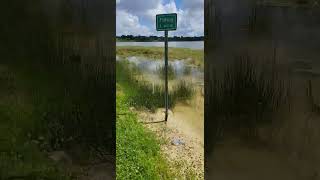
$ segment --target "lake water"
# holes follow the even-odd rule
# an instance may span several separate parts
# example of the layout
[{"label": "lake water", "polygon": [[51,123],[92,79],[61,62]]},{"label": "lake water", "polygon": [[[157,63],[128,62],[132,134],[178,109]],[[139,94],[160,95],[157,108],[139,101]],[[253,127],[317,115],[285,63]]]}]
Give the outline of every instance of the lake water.
[{"label": "lake water", "polygon": [[[186,72],[188,72],[188,74],[193,76],[200,80],[201,79],[203,79],[203,71],[200,70],[200,68],[186,64],[185,60],[172,60],[174,61],[170,61],[169,64],[174,70],[177,77],[180,77],[186,75]],[[158,68],[163,66],[163,61],[157,60],[151,60],[146,58],[136,57],[132,56],[127,58],[129,62],[133,63],[139,67],[139,69],[143,70],[146,72],[153,73],[153,74],[157,72]]]},{"label": "lake water", "polygon": [[[169,47],[180,48],[185,48],[196,49],[200,49],[198,50],[204,49],[204,41],[180,41],[178,42],[170,42],[168,43]],[[116,46],[139,46],[156,47],[164,47],[164,42],[116,42]]]}]

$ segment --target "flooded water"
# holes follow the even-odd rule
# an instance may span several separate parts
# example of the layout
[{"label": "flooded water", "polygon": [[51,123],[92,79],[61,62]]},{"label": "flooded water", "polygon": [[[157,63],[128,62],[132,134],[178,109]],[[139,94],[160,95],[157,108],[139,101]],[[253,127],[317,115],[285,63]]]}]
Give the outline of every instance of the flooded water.
[{"label": "flooded water", "polygon": [[[176,42],[172,41],[168,43],[169,48],[170,47],[177,48],[182,48],[199,49],[204,49],[204,42],[202,41],[180,41]],[[164,42],[116,42],[116,46],[137,46],[154,47],[164,47]]]},{"label": "flooded water", "polygon": [[[203,69],[193,65],[189,65],[188,60],[171,60],[173,61],[169,61],[169,66],[173,68],[172,69],[174,74],[174,78],[170,80],[169,81],[169,85],[173,83],[177,82],[180,80],[184,80],[196,86],[202,87],[204,78],[204,73]],[[117,58],[118,61],[126,61],[130,63],[130,65],[135,67],[139,69],[143,75],[146,81],[147,80],[148,80],[153,83],[164,83],[163,79],[160,76],[159,69],[164,66],[164,61],[162,60],[158,60],[141,57],[131,56],[123,59]]]},{"label": "flooded water", "polygon": [[[187,64],[187,60],[171,60],[173,61],[169,61],[169,66],[173,67],[174,72],[176,77],[174,78],[177,79],[182,79],[186,76],[190,77],[194,80],[199,81],[203,81],[203,77],[204,75],[203,70],[202,70],[198,67]],[[150,75],[155,75],[161,66],[162,67],[163,67],[164,61],[160,60],[154,60],[141,57],[137,57],[133,56],[127,58],[128,62],[132,63],[138,67],[143,73]]]}]

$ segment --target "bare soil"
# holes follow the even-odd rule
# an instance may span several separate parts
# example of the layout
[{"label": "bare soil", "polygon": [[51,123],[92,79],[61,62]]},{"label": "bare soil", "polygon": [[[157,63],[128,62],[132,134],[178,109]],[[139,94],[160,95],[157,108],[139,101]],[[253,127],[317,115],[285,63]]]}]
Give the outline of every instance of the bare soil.
[{"label": "bare soil", "polygon": [[[194,105],[193,107],[185,104],[177,104],[173,110],[174,111],[170,111],[167,122],[160,122],[164,120],[164,109],[159,109],[154,113],[146,111],[137,111],[139,118],[144,125],[149,129],[157,134],[160,138],[165,140],[165,142],[161,144],[162,151],[166,156],[171,163],[181,167],[185,174],[190,170],[194,172],[197,179],[204,179],[204,151],[203,128],[203,107],[202,112],[197,111],[199,110],[201,111],[201,107],[196,110]],[[172,144],[172,141],[176,139],[180,140],[184,144],[176,145]],[[201,105],[204,103],[198,103]]]}]

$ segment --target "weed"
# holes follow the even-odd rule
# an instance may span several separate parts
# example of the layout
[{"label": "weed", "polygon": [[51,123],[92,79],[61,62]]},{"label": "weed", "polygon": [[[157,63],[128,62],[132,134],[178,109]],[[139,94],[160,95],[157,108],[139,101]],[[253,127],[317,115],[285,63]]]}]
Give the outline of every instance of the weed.
[{"label": "weed", "polygon": [[129,105],[126,101],[125,96],[121,95],[117,95],[117,118],[116,127],[117,131],[116,140],[117,144],[116,145],[117,156],[116,167],[117,179],[162,179],[172,179],[172,174],[166,161],[160,152],[160,142],[156,139],[155,135],[148,131],[144,129],[142,125],[138,123],[136,115],[129,111]]},{"label": "weed", "polygon": [[[168,67],[168,80],[171,80],[176,78],[176,74],[175,70],[173,66],[169,64]],[[163,66],[161,66],[157,68],[157,74],[158,74],[160,78],[164,80],[165,78],[165,67]]]},{"label": "weed", "polygon": [[[117,62],[117,82],[123,86],[125,92],[128,97],[128,102],[130,106],[134,106],[139,108],[144,107],[153,111],[157,108],[164,107],[164,101],[165,93],[163,85],[153,85],[149,82],[137,81],[133,75],[139,74],[139,71],[133,71],[136,73],[133,73],[128,63],[124,62]],[[179,101],[186,100],[192,97],[194,91],[191,86],[191,85],[184,81],[182,81],[177,83],[177,85],[173,86],[169,93],[169,108],[173,108],[175,104]]]}]

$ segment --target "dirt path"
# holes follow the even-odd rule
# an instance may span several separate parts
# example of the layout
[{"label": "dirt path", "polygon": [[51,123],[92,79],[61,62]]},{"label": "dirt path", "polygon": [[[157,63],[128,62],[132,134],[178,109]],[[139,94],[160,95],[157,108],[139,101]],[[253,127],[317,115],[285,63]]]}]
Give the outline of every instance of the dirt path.
[{"label": "dirt path", "polygon": [[[196,175],[197,179],[204,179],[204,152],[203,129],[203,115],[202,115],[195,111],[193,107],[187,106],[182,104],[178,104],[173,111],[174,112],[170,111],[167,123],[152,123],[155,122],[164,121],[164,109],[158,109],[155,113],[147,112],[137,112],[142,122],[148,128],[157,134],[157,135],[162,138],[166,140],[161,146],[162,151],[168,158],[172,163],[178,163],[175,165],[182,167],[182,168],[186,174],[191,169]],[[179,144],[173,144],[173,142],[177,142],[178,140]]]}]

